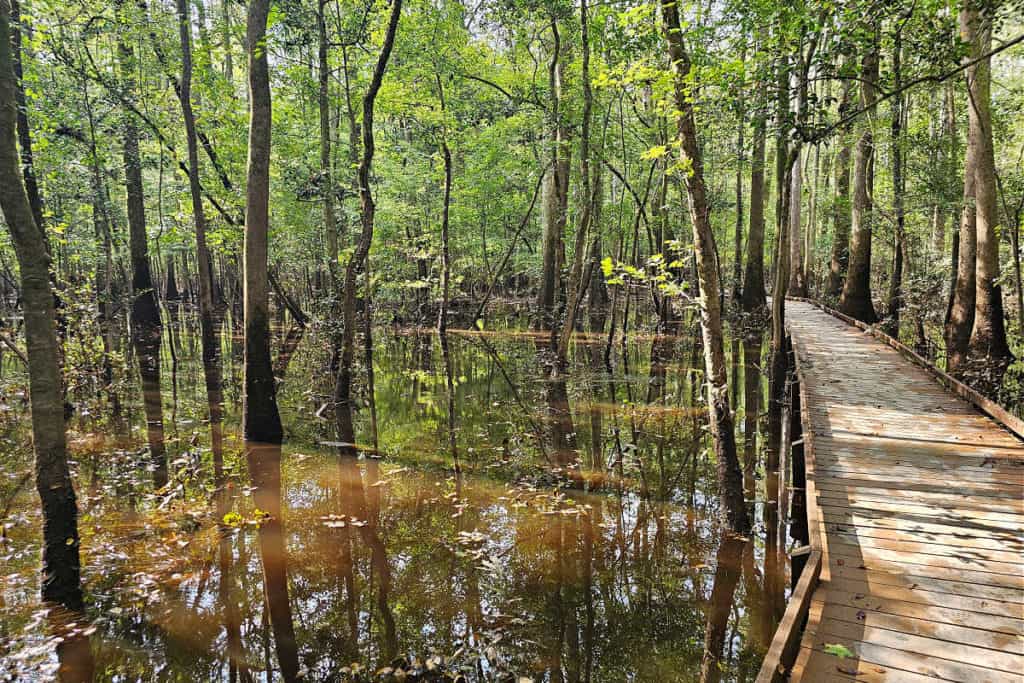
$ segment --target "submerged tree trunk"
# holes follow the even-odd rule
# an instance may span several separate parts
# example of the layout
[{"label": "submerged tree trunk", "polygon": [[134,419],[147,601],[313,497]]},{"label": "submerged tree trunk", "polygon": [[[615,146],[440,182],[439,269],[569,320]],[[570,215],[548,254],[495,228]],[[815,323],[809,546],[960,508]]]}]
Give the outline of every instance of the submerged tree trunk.
[{"label": "submerged tree trunk", "polygon": [[271,99],[266,40],[266,27],[270,0],[252,0],[249,4],[246,33],[249,56],[250,122],[249,128],[244,261],[245,380],[243,398],[243,430],[246,441],[275,444],[281,443],[283,433],[276,398],[276,388],[270,353],[270,335],[268,289],[269,175],[271,132]]},{"label": "submerged tree trunk", "polygon": [[716,456],[719,494],[725,519],[731,529],[741,532],[749,531],[750,524],[743,498],[743,482],[737,455],[733,420],[729,401],[720,304],[721,285],[704,179],[702,159],[698,143],[692,103],[687,82],[691,64],[683,42],[677,4],[671,0],[662,0],[662,13],[669,54],[674,74],[674,90],[678,131],[683,159],[690,171],[685,180],[687,189],[700,291],[702,333],[708,388],[709,419]]},{"label": "submerged tree trunk", "polygon": [[[450,453],[456,475],[460,474],[455,425],[455,389],[452,363],[447,332],[447,320],[450,295],[451,269],[451,259],[449,235],[449,225],[452,184],[452,157],[446,137],[447,131],[443,128],[441,144],[444,168],[444,181],[441,228],[441,254],[442,258],[441,301],[438,314],[437,329],[445,369],[447,409],[447,428]],[[435,74],[442,115],[446,116],[443,85],[439,74]]]},{"label": "submerged tree trunk", "polygon": [[16,140],[15,78],[11,51],[10,0],[0,0],[0,208],[11,235],[20,269],[27,351],[36,485],[43,511],[42,598],[78,612],[82,607],[76,497],[67,462],[62,381],[59,360],[54,295],[50,280],[50,258],[41,227],[36,224],[22,179]]},{"label": "submerged tree trunk", "polygon": [[342,306],[343,326],[341,355],[335,389],[335,413],[339,440],[344,444],[341,448],[343,457],[356,454],[351,391],[355,345],[356,281],[358,273],[362,268],[371,247],[374,227],[375,207],[370,184],[370,171],[375,150],[373,124],[375,103],[392,50],[401,13],[402,0],[394,0],[382,46],[375,65],[373,73],[362,103],[362,153],[357,172],[360,201],[361,230],[353,253],[345,268]]},{"label": "submerged tree trunk", "polygon": [[556,347],[556,363],[560,368],[566,365],[569,345],[575,326],[577,310],[585,292],[583,277],[583,268],[586,258],[587,237],[593,213],[593,198],[595,193],[591,183],[590,154],[590,132],[592,117],[593,98],[590,81],[589,63],[590,59],[589,26],[587,0],[580,0],[580,22],[582,41],[582,65],[581,74],[583,93],[583,107],[580,146],[582,195],[583,204],[580,211],[580,218],[576,227],[573,258],[569,274],[565,305],[565,310]]},{"label": "submerged tree trunk", "polygon": [[[991,66],[989,57],[969,67],[967,72],[969,103],[969,144],[976,149],[973,167],[965,167],[965,173],[973,173],[975,177],[976,235],[977,243],[975,277],[975,316],[969,344],[970,362],[985,374],[979,383],[989,393],[997,389],[1008,366],[1014,360],[1006,339],[1000,278],[997,191],[993,143],[992,119],[990,110]],[[976,59],[990,51],[992,42],[992,17],[983,15],[974,2],[966,0],[961,16],[962,34],[969,45],[971,58]]]},{"label": "submerged tree trunk", "polygon": [[215,317],[213,268],[206,240],[206,221],[199,172],[198,139],[191,99],[191,85],[192,73],[190,12],[188,0],[177,0],[179,35],[182,52],[182,73],[179,96],[185,125],[188,151],[188,166],[189,186],[195,226],[196,253],[203,368],[210,423],[211,444],[215,473],[219,475],[222,465],[222,402],[221,365],[218,330]]},{"label": "submerged tree trunk", "polygon": [[550,152],[551,164],[544,185],[542,205],[542,263],[541,282],[538,294],[538,318],[535,325],[539,329],[552,329],[555,320],[560,289],[562,258],[562,243],[567,219],[569,162],[567,148],[567,132],[562,124],[560,112],[562,93],[563,67],[561,57],[561,39],[557,20],[552,18],[551,25],[553,38],[552,57],[549,65],[550,107],[552,140]]},{"label": "submerged tree trunk", "polygon": [[871,29],[873,33],[872,44],[862,59],[861,107],[871,107],[854,152],[853,195],[850,248],[848,270],[839,303],[839,311],[870,325],[878,321],[872,300],[870,279],[873,227],[874,222],[871,181],[873,174],[874,139],[872,130],[873,106],[876,99],[875,83],[879,76],[878,31],[876,27]]},{"label": "submerged tree trunk", "polygon": [[[157,489],[166,485],[168,478],[168,465],[165,451],[160,370],[160,353],[162,337],[162,323],[149,259],[144,196],[138,129],[133,114],[127,112],[123,120],[123,154],[132,278],[131,337],[139,367],[147,429],[147,439],[154,468],[154,484]],[[119,34],[118,43],[122,84],[125,91],[134,97],[136,87],[135,76],[137,65],[130,38]],[[118,16],[118,31],[127,31],[131,24],[130,16]],[[119,13],[124,11],[123,2],[118,2]]]}]

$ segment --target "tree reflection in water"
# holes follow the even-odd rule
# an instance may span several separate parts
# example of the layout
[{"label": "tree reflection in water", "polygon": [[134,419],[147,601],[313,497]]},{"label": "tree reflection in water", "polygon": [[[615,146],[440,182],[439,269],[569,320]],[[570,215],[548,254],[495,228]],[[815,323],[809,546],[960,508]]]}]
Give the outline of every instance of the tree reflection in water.
[{"label": "tree reflection in water", "polygon": [[[283,450],[249,443],[241,460],[227,441],[224,466],[209,489],[217,491],[213,506],[181,501],[158,513],[142,495],[133,517],[113,500],[89,500],[90,532],[83,547],[88,615],[97,629],[90,639],[98,680],[135,679],[157,669],[178,680],[344,680],[344,671],[421,663],[436,654],[471,680],[493,680],[502,672],[565,683],[692,680],[719,674],[723,680],[750,680],[756,672],[784,602],[786,582],[774,475],[760,480],[751,466],[747,482],[760,523],[751,542],[719,537],[713,463],[708,461],[700,397],[699,351],[688,336],[635,338],[624,358],[617,344],[611,368],[604,363],[604,337],[581,337],[567,371],[550,383],[530,334],[450,332],[462,477],[451,477],[444,370],[433,334],[376,334],[376,400],[383,458],[360,446],[358,456],[338,455],[334,432],[330,412],[310,418],[330,396],[328,360],[312,332],[293,351],[279,395],[289,437]],[[5,589],[4,634],[17,633],[28,621],[16,596],[34,591],[32,558],[14,559],[11,571],[26,579]],[[745,437],[756,433],[758,344],[744,339]],[[196,363],[183,325],[177,372],[198,377]],[[358,434],[368,434],[367,398],[357,386],[354,420]],[[183,391],[173,412],[182,419],[207,413]],[[59,656],[74,671],[76,653],[89,653],[67,640]],[[747,450],[745,456],[752,466],[760,452]],[[172,427],[187,436],[187,422]],[[21,526],[10,532],[23,543]]]}]

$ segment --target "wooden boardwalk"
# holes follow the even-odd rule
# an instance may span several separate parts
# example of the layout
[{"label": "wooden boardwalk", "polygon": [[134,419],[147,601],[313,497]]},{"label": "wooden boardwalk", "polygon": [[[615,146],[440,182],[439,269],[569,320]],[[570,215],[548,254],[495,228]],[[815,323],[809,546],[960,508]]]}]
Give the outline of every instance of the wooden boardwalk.
[{"label": "wooden boardwalk", "polygon": [[807,622],[792,671],[792,681],[960,681],[1024,682],[1024,441],[937,382],[931,374],[876,337],[808,303],[787,301],[787,318],[801,377],[809,520],[813,545],[820,545],[820,574],[815,582],[808,575]]}]

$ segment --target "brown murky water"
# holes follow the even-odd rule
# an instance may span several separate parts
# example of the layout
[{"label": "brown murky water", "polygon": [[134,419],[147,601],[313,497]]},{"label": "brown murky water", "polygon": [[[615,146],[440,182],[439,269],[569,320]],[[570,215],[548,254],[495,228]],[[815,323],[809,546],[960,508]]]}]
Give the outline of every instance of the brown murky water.
[{"label": "brown murky water", "polygon": [[[723,539],[716,525],[714,472],[701,426],[699,357],[690,338],[632,338],[625,358],[617,348],[612,372],[602,362],[601,339],[580,340],[567,383],[545,383],[534,337],[523,333],[455,333],[452,338],[461,478],[453,477],[448,446],[443,364],[433,335],[380,329],[375,357],[378,458],[340,460],[334,450],[325,341],[307,334],[288,366],[280,392],[288,439],[283,450],[251,450],[229,440],[229,500],[215,500],[194,342],[180,334],[175,388],[168,356],[164,389],[172,478],[168,492],[152,495],[138,428],[126,448],[88,433],[89,419],[77,419],[74,448],[80,499],[86,614],[68,633],[46,618],[37,599],[39,520],[32,483],[13,494],[28,457],[23,437],[11,426],[3,468],[6,511],[0,558],[0,680],[47,680],[64,664],[69,680],[84,673],[102,681],[399,680],[406,671],[434,680],[596,682],[698,680],[702,659],[719,655],[722,680],[753,680],[783,606],[786,583],[773,512],[757,485],[757,529],[750,539]],[[358,422],[372,454],[371,413],[364,386]],[[740,358],[735,377],[760,382],[756,357],[747,369]],[[238,362],[228,356],[226,378],[237,382]]]}]

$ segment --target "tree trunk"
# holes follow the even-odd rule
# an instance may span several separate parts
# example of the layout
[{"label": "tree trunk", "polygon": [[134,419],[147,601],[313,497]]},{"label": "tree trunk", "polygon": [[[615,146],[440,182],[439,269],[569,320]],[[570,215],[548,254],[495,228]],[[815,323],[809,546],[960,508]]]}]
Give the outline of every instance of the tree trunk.
[{"label": "tree trunk", "polygon": [[[976,149],[974,169],[976,218],[975,316],[968,351],[972,362],[986,374],[980,384],[990,393],[999,388],[1003,375],[1014,358],[1007,342],[1003,313],[1002,292],[999,282],[1000,273],[996,171],[994,157],[992,123],[990,108],[991,68],[990,58],[986,58],[967,69],[969,104],[969,144]],[[974,1],[966,0],[961,15],[962,35],[970,46],[970,58],[976,59],[990,51],[992,42],[992,18],[982,15]]]},{"label": "tree trunk", "polygon": [[[955,270],[950,293],[950,299],[945,322],[945,336],[947,356],[947,370],[955,376],[961,377],[967,360],[967,353],[975,316],[977,247],[976,183],[979,146],[976,138],[977,130],[969,129],[964,165],[963,200],[957,236],[954,245],[954,260],[951,265]],[[960,17],[962,33],[967,34],[969,17],[965,10]],[[968,85],[976,78],[973,68],[967,68]],[[974,118],[973,106],[969,103],[970,118]]]},{"label": "tree trunk", "polygon": [[789,218],[790,222],[790,274],[788,292],[791,296],[806,297],[806,288],[804,280],[803,251],[802,204],[803,175],[802,170],[802,144],[794,143],[796,147],[795,157],[791,173],[790,184]]},{"label": "tree trunk", "polygon": [[341,447],[343,457],[356,455],[351,392],[355,339],[356,277],[369,253],[373,238],[375,207],[370,184],[370,171],[375,150],[373,124],[375,103],[392,50],[401,13],[402,0],[394,0],[382,46],[369,84],[362,103],[362,152],[357,173],[360,202],[360,217],[361,229],[354,252],[345,268],[343,289],[344,297],[342,306],[343,326],[341,356],[335,388],[335,412],[339,441],[346,445]]},{"label": "tree trunk", "polygon": [[[840,146],[836,155],[835,178],[835,193],[832,210],[833,216],[833,237],[828,280],[826,287],[826,297],[831,300],[837,300],[841,294],[846,275],[849,258],[850,210],[850,165],[852,148],[849,142],[849,130],[841,132]],[[848,83],[843,87],[842,103],[840,107],[840,117],[848,108],[853,85]]]},{"label": "tree trunk", "polygon": [[764,282],[765,178],[767,90],[760,82],[757,89],[762,93],[759,107],[753,123],[753,147],[751,160],[750,211],[742,301],[744,311],[751,312],[765,307],[767,301]]},{"label": "tree trunk", "polygon": [[258,443],[280,444],[283,434],[276,398],[276,387],[270,352],[269,287],[268,276],[269,174],[271,131],[271,99],[266,40],[266,27],[270,0],[252,0],[248,7],[247,28],[250,104],[244,257],[245,384],[243,398],[243,432],[246,440]]},{"label": "tree trunk", "polygon": [[42,598],[76,611],[82,608],[76,498],[67,462],[62,385],[57,338],[54,296],[50,281],[50,258],[41,228],[35,221],[22,179],[16,140],[16,80],[13,67],[9,0],[0,0],[0,208],[12,237],[20,269],[29,373],[29,381],[36,484],[43,510]]},{"label": "tree trunk", "polygon": [[[449,233],[450,208],[452,187],[452,158],[446,137],[446,125],[442,133],[442,152],[444,167],[444,181],[441,228],[441,254],[442,258],[441,303],[438,314],[437,329],[445,368],[446,386],[448,439],[450,453],[456,475],[460,474],[455,425],[455,390],[452,363],[447,332],[447,320],[450,295],[451,271],[451,259]],[[443,87],[440,75],[435,73],[442,115],[446,116]]]},{"label": "tree trunk", "polygon": [[[154,484],[157,489],[167,484],[168,468],[165,450],[160,373],[160,350],[162,338],[162,325],[156,293],[152,278],[148,249],[148,243],[138,129],[133,114],[127,112],[123,120],[123,152],[132,279],[131,335],[139,367],[150,456],[154,466]],[[134,96],[136,88],[135,75],[137,64],[130,39],[119,33],[118,46],[122,87],[130,96]],[[119,32],[127,31],[131,24],[130,18],[121,14],[118,24]],[[119,13],[123,12],[123,4],[119,2]]]},{"label": "tree trunk", "polygon": [[22,33],[21,28],[25,20],[20,14],[20,3],[16,0],[11,0],[11,22],[10,26],[12,55],[15,83],[15,102],[17,110],[17,134],[24,185],[36,225],[43,235],[48,249],[49,245],[46,240],[42,198],[35,174],[34,160],[31,135],[28,118],[28,110],[23,80],[24,72],[23,62]]},{"label": "tree trunk", "polygon": [[221,0],[222,20],[221,33],[222,43],[222,49],[224,53],[224,75],[227,82],[230,96],[234,97],[234,80],[233,49],[231,40],[232,26],[231,0]]},{"label": "tree trunk", "polygon": [[550,107],[552,140],[551,147],[551,164],[545,181],[542,208],[542,264],[541,283],[538,294],[538,312],[537,329],[552,329],[555,320],[561,277],[561,251],[567,216],[569,160],[567,150],[567,135],[561,121],[561,108],[563,68],[561,57],[561,39],[557,20],[552,18],[551,25],[553,38],[552,57],[549,65]]},{"label": "tree trunk", "polygon": [[327,245],[328,270],[331,275],[332,296],[336,296],[339,251],[337,225],[334,209],[334,182],[331,158],[331,126],[329,88],[330,69],[328,55],[328,41],[325,12],[327,0],[318,0],[317,26],[318,30],[318,42],[319,80],[318,102],[320,125],[320,183],[322,190],[322,216]]},{"label": "tree trunk", "polygon": [[860,97],[861,107],[871,107],[854,151],[853,195],[850,248],[848,270],[839,303],[839,311],[870,325],[878,321],[872,301],[870,275],[873,227],[872,188],[871,184],[874,143],[872,130],[873,106],[876,99],[875,83],[879,74],[878,29],[874,26],[872,42],[862,60]]},{"label": "tree trunk", "polygon": [[[777,453],[782,433],[782,415],[786,392],[788,365],[786,350],[785,309],[790,266],[789,231],[790,225],[788,204],[791,188],[789,172],[791,155],[786,141],[790,96],[788,59],[784,52],[785,37],[779,32],[779,63],[777,67],[776,134],[776,238],[771,311],[771,332],[770,351],[768,440],[770,444],[769,454]],[[770,473],[777,469],[779,463],[770,458],[766,468]]]},{"label": "tree trunk", "polygon": [[[734,251],[732,281],[732,298],[738,301],[742,299],[742,286],[743,264],[742,254],[743,240],[743,178],[744,136],[746,122],[745,91],[741,90],[737,113],[738,123],[737,127],[735,193]],[[741,53],[741,62],[746,62],[746,42],[744,41]]]},{"label": "tree trunk", "polygon": [[590,132],[592,117],[593,98],[590,81],[589,63],[590,59],[588,11],[587,0],[580,0],[580,10],[582,54],[581,76],[583,92],[583,108],[580,146],[582,195],[583,203],[574,241],[573,259],[569,274],[564,317],[556,349],[556,362],[560,369],[566,366],[569,345],[575,326],[576,316],[579,305],[586,290],[583,281],[583,266],[586,259],[587,243],[586,241],[592,219],[594,190],[591,184],[590,153]]},{"label": "tree trunk", "polygon": [[177,0],[179,35],[182,52],[182,74],[180,86],[180,100],[185,126],[188,151],[188,177],[195,227],[198,292],[204,377],[210,421],[211,443],[215,472],[218,476],[222,467],[222,406],[221,365],[218,334],[215,316],[214,298],[215,294],[212,262],[206,241],[206,220],[203,203],[203,194],[199,176],[198,139],[191,99],[192,60],[191,53],[191,30],[188,0]]},{"label": "tree trunk", "polygon": [[730,529],[743,533],[749,530],[750,524],[743,498],[743,482],[737,455],[733,421],[729,400],[720,305],[721,284],[703,172],[702,158],[698,143],[688,79],[691,63],[682,38],[677,4],[671,0],[662,0],[662,12],[669,55],[674,73],[674,88],[677,123],[683,161],[690,170],[685,179],[688,196],[700,290],[702,332],[708,389],[709,422],[716,455],[719,495],[725,519]]},{"label": "tree trunk", "polygon": [[[905,251],[905,220],[904,203],[905,181],[903,167],[902,131],[905,105],[903,95],[897,95],[892,98],[891,127],[891,145],[890,158],[892,166],[893,210],[895,226],[893,252],[893,264],[888,294],[886,332],[895,338],[899,337]],[[897,29],[894,37],[893,62],[894,89],[898,91],[902,85],[902,26]]]}]

